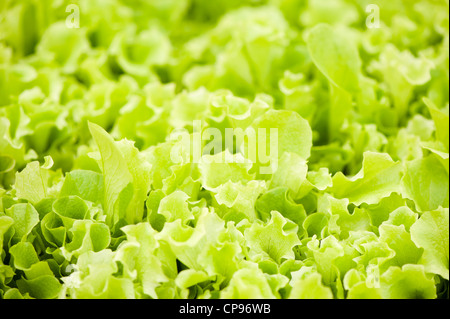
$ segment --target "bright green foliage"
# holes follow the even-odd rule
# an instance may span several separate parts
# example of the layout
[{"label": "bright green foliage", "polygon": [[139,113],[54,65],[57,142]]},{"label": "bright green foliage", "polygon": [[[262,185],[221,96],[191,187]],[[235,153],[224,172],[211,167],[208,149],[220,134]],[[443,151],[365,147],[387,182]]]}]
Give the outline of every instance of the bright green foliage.
[{"label": "bright green foliage", "polygon": [[383,298],[390,299],[431,299],[436,298],[435,284],[433,279],[428,278],[420,265],[406,264],[402,268],[394,267],[389,268],[382,276],[381,281],[381,294]]},{"label": "bright green foliage", "polygon": [[326,24],[319,24],[308,32],[306,41],[312,60],[317,67],[334,85],[339,87],[344,90],[351,92],[355,92],[359,90],[359,76],[361,64],[357,49],[354,44],[350,42],[344,37],[335,32],[332,27]]},{"label": "bright green foliage", "polygon": [[265,225],[255,223],[248,228],[244,234],[248,244],[250,254],[258,255],[262,254],[263,258],[268,257],[279,263],[284,259],[290,259],[294,258],[293,248],[300,243],[296,233],[297,233],[297,226],[288,224],[292,224],[292,222],[286,220],[281,214],[276,211],[274,211],[269,222]]},{"label": "bright green foliage", "polygon": [[406,164],[406,171],[403,180],[404,190],[405,196],[413,200],[414,200],[416,206],[419,211],[425,211],[434,210],[440,207],[448,207],[449,203],[449,187],[448,183],[449,177],[448,171],[444,168],[440,160],[434,155],[427,156],[428,157],[411,161]]},{"label": "bright green foliage", "polygon": [[263,298],[320,299],[386,299],[449,298],[449,2],[442,0],[325,0],[59,0],[0,0],[0,299],[110,298],[125,299]]},{"label": "bright green foliage", "polygon": [[311,270],[304,266],[301,270],[292,273],[292,279],[290,283],[292,287],[289,296],[290,299],[332,299],[333,295],[331,289],[323,285],[321,275],[316,271]]},{"label": "bright green foliage", "polygon": [[444,278],[448,280],[449,274],[449,237],[448,218],[449,220],[448,208],[424,213],[418,221],[412,225],[411,232],[411,237],[418,247],[422,247],[424,250],[421,260],[429,272],[441,275]]},{"label": "bright green foliage", "polygon": [[391,160],[387,154],[368,152],[364,154],[363,164],[363,169],[357,174],[349,178],[340,172],[334,175],[333,180],[333,186],[329,189],[337,198],[348,198],[350,202],[359,205],[363,203],[372,204],[377,203],[382,198],[387,197],[393,192],[399,192],[402,175],[403,170],[400,163],[396,163]]}]

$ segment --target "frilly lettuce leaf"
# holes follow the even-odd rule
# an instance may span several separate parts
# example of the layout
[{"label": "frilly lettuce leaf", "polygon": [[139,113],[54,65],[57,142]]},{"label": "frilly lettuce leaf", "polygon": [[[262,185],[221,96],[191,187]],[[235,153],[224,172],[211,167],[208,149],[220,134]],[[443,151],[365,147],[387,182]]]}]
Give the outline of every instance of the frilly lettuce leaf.
[{"label": "frilly lettuce leaf", "polygon": [[247,183],[253,179],[251,173],[249,172],[252,165],[250,161],[246,159],[240,154],[231,154],[228,149],[223,152],[213,155],[203,155],[198,165],[201,176],[201,180],[203,187],[209,190],[217,189],[220,185],[225,184],[227,181]]},{"label": "frilly lettuce leaf", "polygon": [[283,187],[279,187],[271,190],[263,194],[256,202],[255,207],[258,212],[261,219],[265,221],[270,220],[273,210],[279,213],[283,216],[290,221],[294,222],[298,227],[298,233],[301,237],[304,231],[303,227],[303,223],[306,217],[306,212],[303,205],[295,203],[292,199],[291,193],[288,188]]},{"label": "frilly lettuce leaf", "polygon": [[417,221],[412,225],[410,230],[411,234],[411,238],[416,245],[424,249],[420,262],[424,265],[427,272],[438,274],[445,279],[449,278],[448,254],[449,250],[448,221],[449,216],[448,212],[448,208],[445,209],[441,208],[440,209],[423,213]]},{"label": "frilly lettuce leaf", "polygon": [[274,173],[270,181],[270,188],[285,187],[287,186],[292,193],[296,197],[300,190],[302,185],[306,182],[307,178],[308,170],[308,166],[306,160],[296,153],[292,152],[286,152],[281,155],[277,170]]},{"label": "frilly lettuce leaf", "polygon": [[118,261],[125,267],[123,271],[125,276],[133,280],[137,280],[141,283],[143,293],[157,299],[155,289],[161,282],[168,281],[162,269],[161,262],[156,255],[156,250],[159,245],[155,238],[156,231],[152,229],[148,223],[141,223],[134,225],[129,225],[122,228],[127,237],[127,241],[122,242],[118,248],[114,259]]},{"label": "frilly lettuce leaf", "polygon": [[112,58],[123,71],[134,76],[141,77],[148,77],[152,75],[152,67],[168,63],[172,48],[170,41],[165,34],[156,28],[145,30],[137,34],[133,28],[127,28],[115,36],[109,48],[109,53]]},{"label": "frilly lettuce leaf", "polygon": [[58,181],[59,174],[49,169],[54,165],[51,157],[47,157],[45,163],[41,166],[39,162],[37,161],[30,162],[21,172],[17,172],[14,187],[15,193],[17,197],[27,200],[31,203],[35,204],[53,193],[51,189],[55,180]]},{"label": "frilly lettuce leaf", "polygon": [[215,212],[225,220],[231,220],[238,222],[245,218],[252,222],[258,219],[257,208],[255,207],[260,196],[266,189],[266,183],[263,181],[250,181],[245,185],[240,182],[235,183],[228,181],[217,188],[216,194],[214,195],[214,199],[217,204]]},{"label": "frilly lettuce leaf", "polygon": [[[255,153],[257,162],[255,167],[259,167],[259,174],[273,174],[278,167],[283,155],[287,152],[294,153],[303,160],[307,160],[311,156],[312,138],[312,131],[308,122],[295,112],[286,110],[269,110],[254,121],[251,126],[255,131],[257,143]],[[248,141],[244,144],[244,154],[252,154],[251,145]],[[266,154],[263,153],[262,148],[264,142]],[[255,160],[253,157],[249,159]]]},{"label": "frilly lettuce leaf", "polygon": [[415,86],[423,85],[431,80],[431,70],[435,68],[434,63],[425,57],[416,57],[409,51],[400,51],[394,44],[388,44],[384,49],[379,56],[380,60],[374,62],[369,68],[374,72],[379,72],[383,77],[386,82],[387,88],[391,94],[399,118],[403,121],[404,117],[408,111],[408,106],[412,97]]},{"label": "frilly lettuce leaf", "polygon": [[105,298],[109,299],[134,298],[134,288],[132,280],[125,278],[118,278],[112,275],[118,270],[117,264],[113,262],[114,254],[111,250],[106,249],[99,252],[95,252],[89,251],[79,256],[76,266],[71,274],[63,279],[65,284],[63,293],[64,295],[79,299]]},{"label": "frilly lettuce leaf", "polygon": [[324,284],[328,286],[335,286],[340,284],[340,274],[339,269],[336,264],[339,257],[345,256],[344,247],[335,237],[330,235],[319,242],[316,237],[313,237],[312,240],[307,243],[308,252],[310,253],[317,266],[317,271],[321,274],[322,278]]},{"label": "frilly lettuce leaf", "polygon": [[424,158],[411,161],[406,163],[406,171],[402,180],[403,192],[405,196],[413,200],[418,210],[423,211],[434,210],[441,206],[444,207],[448,206],[449,198],[448,192],[449,186],[448,172],[437,157],[436,155],[431,155]]},{"label": "frilly lettuce leaf", "polygon": [[407,264],[417,264],[423,253],[423,249],[417,247],[411,239],[411,235],[405,229],[404,225],[399,226],[387,224],[384,224],[379,227],[380,235],[380,241],[388,243],[388,245],[395,253],[392,257],[388,257],[387,259],[382,262],[381,266],[386,269],[390,266],[396,266],[400,267]]},{"label": "frilly lettuce leaf", "polygon": [[445,149],[449,150],[449,115],[448,108],[439,109],[430,99],[424,97],[424,101],[427,106],[433,120],[435,124],[436,132],[435,130],[436,140],[442,143]]},{"label": "frilly lettuce leaf", "polygon": [[290,282],[292,288],[289,294],[289,299],[333,299],[333,295],[331,289],[323,285],[321,276],[318,272],[311,269],[306,269],[309,267],[305,267],[300,270],[292,273],[292,278]]},{"label": "frilly lettuce leaf", "polygon": [[274,299],[276,298],[272,291],[267,279],[259,268],[254,269],[250,268],[244,268],[237,271],[234,275],[229,285],[224,289],[220,292],[220,297],[224,299]]},{"label": "frilly lettuce leaf", "polygon": [[333,178],[333,186],[329,189],[338,198],[347,198],[356,205],[363,203],[372,204],[379,202],[382,198],[387,197],[392,193],[400,191],[400,184],[403,174],[403,168],[400,162],[394,162],[388,154],[377,153],[373,152],[367,152],[364,154],[363,167],[355,176],[348,178],[339,171]]},{"label": "frilly lettuce leaf", "polygon": [[356,92],[359,88],[359,75],[361,64],[357,49],[344,37],[335,32],[328,24],[318,24],[308,32],[306,40],[311,57],[318,69],[336,86],[349,92]]},{"label": "frilly lettuce leaf", "polygon": [[[370,218],[367,212],[358,208],[354,209],[353,213],[350,213],[348,209],[349,203],[348,199],[337,199],[329,195],[326,195],[318,199],[318,209],[323,215],[321,216],[330,222],[321,226],[323,227],[328,226],[322,231],[327,231],[330,233],[339,234],[340,239],[344,239],[348,237],[351,231],[368,230],[372,230]],[[318,228],[321,223],[316,219],[315,227]],[[309,218],[313,218],[314,214],[307,217]],[[308,223],[312,223],[309,220]]]},{"label": "frilly lettuce leaf", "polygon": [[50,268],[47,261],[40,261],[33,245],[29,242],[21,242],[11,247],[10,251],[13,259],[13,265],[15,269],[24,271],[25,277],[17,281],[17,285],[21,293],[29,293],[31,297],[41,299],[51,299],[57,297],[62,287],[60,283]]},{"label": "frilly lettuce leaf", "polygon": [[386,299],[432,299],[436,298],[435,284],[433,279],[426,276],[423,266],[411,264],[406,264],[402,267],[390,267],[381,277],[380,287],[381,291],[381,296]]},{"label": "frilly lettuce leaf", "polygon": [[104,182],[103,178],[101,174],[93,171],[87,170],[73,170],[65,175],[64,182],[61,188],[60,195],[61,197],[66,196],[77,196],[85,200],[95,203],[103,203],[104,188]]},{"label": "frilly lettuce leaf", "polygon": [[253,225],[246,229],[244,234],[249,247],[249,252],[257,258],[256,256],[262,254],[262,258],[270,258],[279,263],[281,263],[283,259],[291,259],[295,257],[293,248],[301,243],[297,235],[297,226],[290,221],[285,219],[278,211],[272,211],[270,220],[264,225],[261,223],[254,223]]},{"label": "frilly lettuce leaf", "polygon": [[51,60],[58,64],[62,68],[62,72],[67,73],[71,73],[75,72],[78,66],[80,57],[89,50],[89,43],[85,31],[82,32],[78,32],[79,30],[67,28],[63,22],[57,22],[59,23],[52,24],[44,33],[36,49],[37,51],[37,55],[41,57],[45,60]]},{"label": "frilly lettuce leaf", "polygon": [[143,205],[150,187],[150,172],[151,164],[147,162],[145,158],[134,146],[132,142],[125,140],[116,143],[111,136],[98,125],[90,123],[89,127],[99,149],[100,157],[97,159],[103,175],[104,183],[104,207],[107,218],[107,223],[114,225],[121,219],[131,223],[142,219],[143,211]]},{"label": "frilly lettuce leaf", "polygon": [[205,259],[202,257],[209,246],[214,245],[218,243],[218,238],[224,229],[224,222],[217,215],[209,214],[204,210],[196,222],[196,227],[186,226],[182,224],[180,218],[170,223],[165,223],[164,227],[158,235],[158,240],[166,242],[177,258],[178,259],[189,268],[194,269],[201,270]]},{"label": "frilly lettuce leaf", "polygon": [[158,208],[158,214],[164,216],[167,222],[172,222],[176,220],[180,220],[184,223],[187,223],[189,220],[194,219],[194,216],[189,208],[187,201],[189,197],[188,195],[181,191],[176,191],[161,199]]},{"label": "frilly lettuce leaf", "polygon": [[19,203],[12,206],[5,211],[6,215],[14,220],[14,224],[12,225],[14,232],[12,239],[13,243],[22,241],[26,240],[26,237],[30,234],[33,229],[39,222],[39,215],[34,206],[28,203]]},{"label": "frilly lettuce leaf", "polygon": [[99,126],[95,124],[90,124],[90,129],[94,139],[99,149],[100,155],[98,159],[103,176],[105,196],[104,195],[105,207],[104,206],[107,216],[107,222],[114,225],[119,219],[121,217],[115,208],[115,206],[119,199],[121,192],[131,183],[132,179],[131,173],[129,172],[125,159],[112,138]]}]

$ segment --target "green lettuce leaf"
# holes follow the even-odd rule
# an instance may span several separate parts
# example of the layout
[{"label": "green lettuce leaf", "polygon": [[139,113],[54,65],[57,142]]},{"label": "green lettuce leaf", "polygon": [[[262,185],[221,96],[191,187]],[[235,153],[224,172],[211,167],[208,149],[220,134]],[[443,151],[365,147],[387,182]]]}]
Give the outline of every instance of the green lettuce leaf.
[{"label": "green lettuce leaf", "polygon": [[323,285],[321,274],[311,269],[307,269],[309,267],[303,267],[306,268],[295,272],[291,273],[292,277],[290,284],[292,287],[289,296],[290,299],[333,299],[333,294],[330,288]]},{"label": "green lettuce leaf", "polygon": [[227,299],[275,299],[275,296],[272,291],[267,279],[259,268],[254,269],[248,268],[244,268],[237,271],[234,275],[231,281],[227,287],[221,291],[220,298]]},{"label": "green lettuce leaf", "polygon": [[411,161],[406,163],[406,169],[405,174],[402,180],[403,192],[407,198],[413,199],[418,210],[423,211],[434,210],[441,206],[446,207],[448,206],[449,198],[448,192],[449,188],[449,183],[448,172],[437,157],[435,155],[431,155],[424,158]]},{"label": "green lettuce leaf", "polygon": [[89,128],[99,149],[100,154],[100,158],[97,159],[103,175],[104,195],[104,207],[107,218],[107,223],[112,225],[116,224],[119,220],[123,219],[129,223],[133,223],[142,220],[143,214],[143,204],[147,198],[147,194],[150,189],[150,172],[151,166],[133,145],[133,143],[125,140],[116,143],[111,136],[98,125],[90,123]]},{"label": "green lettuce leaf", "polygon": [[262,254],[263,258],[268,257],[280,264],[283,259],[290,259],[294,258],[294,253],[293,248],[301,243],[297,235],[297,228],[298,226],[287,220],[277,211],[272,211],[270,220],[264,225],[260,223],[255,223],[247,229],[245,231],[245,237],[250,249],[250,253],[257,255]]},{"label": "green lettuce leaf", "polygon": [[297,299],[449,299],[449,240],[449,34],[448,1],[356,0],[303,1],[295,0],[88,0],[66,1],[38,0],[0,0],[0,299]]},{"label": "green lettuce leaf", "polygon": [[318,24],[308,32],[306,40],[311,57],[317,67],[327,78],[331,82],[338,87],[349,92],[355,92],[359,90],[359,76],[361,65],[361,61],[356,47],[340,34],[332,29],[332,27],[326,24]]},{"label": "green lettuce leaf", "polygon": [[435,284],[434,280],[427,277],[424,270],[423,266],[410,264],[407,264],[402,267],[390,267],[381,277],[380,288],[382,297],[386,299],[432,299],[436,298]]},{"label": "green lettuce leaf", "polygon": [[34,228],[39,222],[39,215],[35,208],[31,204],[27,203],[19,203],[12,206],[6,210],[6,216],[8,216],[14,220],[14,224],[12,226],[14,230],[14,233],[12,237],[12,241],[15,242],[24,241]]},{"label": "green lettuce leaf", "polygon": [[134,281],[140,281],[143,293],[153,298],[158,298],[155,289],[160,283],[167,281],[160,262],[154,251],[158,248],[158,243],[155,239],[155,232],[147,222],[134,225],[129,225],[122,228],[127,237],[127,241],[122,242],[118,248],[114,259],[118,261],[123,265],[123,271],[126,276]]},{"label": "green lettuce leaf", "polygon": [[26,200],[33,204],[37,203],[48,196],[52,195],[51,187],[52,187],[53,181],[57,176],[56,172],[49,170],[53,164],[51,157],[47,157],[45,163],[41,166],[38,161],[34,161],[28,164],[21,172],[17,172],[14,187],[17,196]]},{"label": "green lettuce leaf", "polygon": [[420,261],[425,267],[425,271],[437,274],[448,280],[449,274],[449,267],[448,263],[449,257],[449,240],[448,231],[449,233],[448,220],[449,216],[448,212],[448,208],[444,209],[442,208],[437,210],[423,213],[420,217],[411,227],[411,238],[417,246],[424,249],[422,257]]},{"label": "green lettuce leaf", "polygon": [[364,153],[363,167],[359,173],[354,176],[349,178],[340,172],[333,177],[333,186],[329,189],[338,198],[347,198],[356,205],[363,203],[372,204],[376,203],[385,197],[388,197],[391,193],[400,191],[400,182],[403,175],[403,168],[400,162],[394,162],[388,154],[384,154],[371,152]]}]

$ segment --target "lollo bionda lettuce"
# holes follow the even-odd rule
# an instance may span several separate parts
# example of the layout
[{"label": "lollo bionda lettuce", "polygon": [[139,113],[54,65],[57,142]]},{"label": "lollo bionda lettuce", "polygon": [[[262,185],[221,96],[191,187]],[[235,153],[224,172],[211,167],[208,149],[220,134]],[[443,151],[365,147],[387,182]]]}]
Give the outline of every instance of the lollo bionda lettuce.
[{"label": "lollo bionda lettuce", "polygon": [[213,0],[1,0],[0,5],[0,298],[134,299],[449,299],[449,0]]}]

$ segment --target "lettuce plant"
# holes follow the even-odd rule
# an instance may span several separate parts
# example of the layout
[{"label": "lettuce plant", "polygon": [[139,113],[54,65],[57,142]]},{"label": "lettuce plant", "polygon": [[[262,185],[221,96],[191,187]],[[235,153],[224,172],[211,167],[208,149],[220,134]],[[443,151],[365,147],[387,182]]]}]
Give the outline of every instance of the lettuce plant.
[{"label": "lettuce plant", "polygon": [[5,0],[0,2],[0,299],[45,298],[260,299],[384,299],[449,298],[449,3],[444,0],[330,0],[324,1],[270,0],[246,1],[212,0],[106,0]]}]

